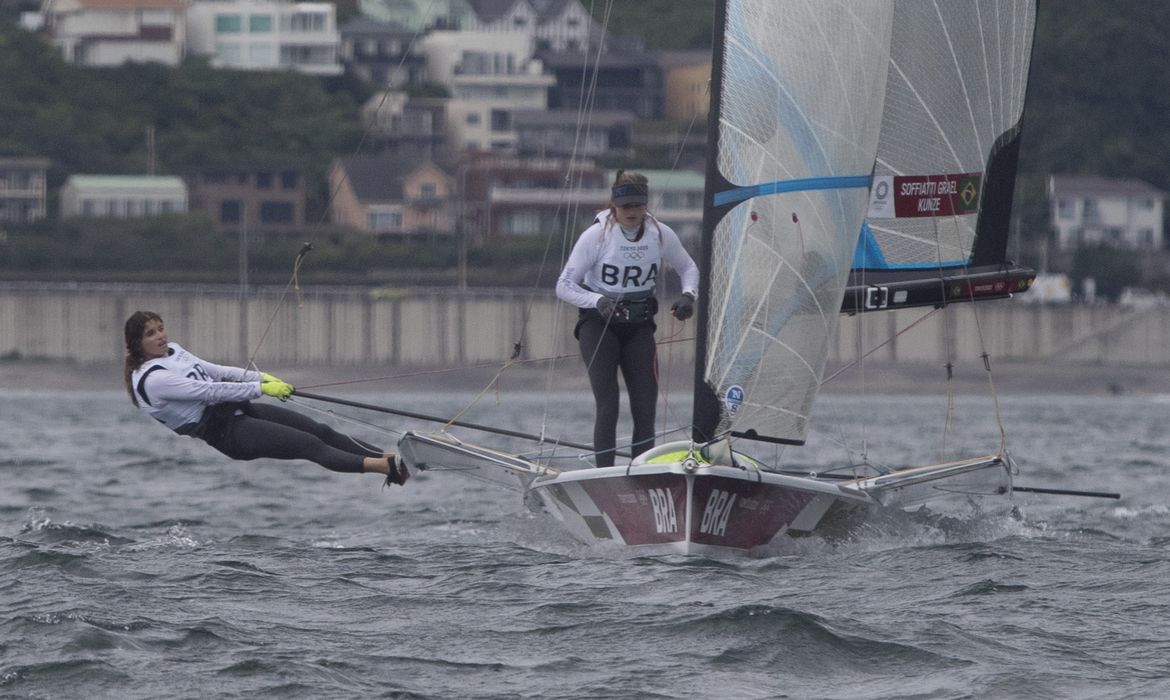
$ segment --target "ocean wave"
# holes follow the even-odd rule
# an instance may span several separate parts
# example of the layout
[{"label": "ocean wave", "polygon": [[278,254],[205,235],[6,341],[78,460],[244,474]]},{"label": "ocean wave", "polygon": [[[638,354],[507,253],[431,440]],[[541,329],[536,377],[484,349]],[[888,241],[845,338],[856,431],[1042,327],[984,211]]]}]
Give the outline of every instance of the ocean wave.
[{"label": "ocean wave", "polygon": [[951,594],[951,597],[959,597],[1005,593],[1019,593],[1029,590],[1029,586],[1022,584],[1007,584],[996,581],[992,579],[985,579],[963,587]]},{"label": "ocean wave", "polygon": [[32,508],[28,513],[19,533],[22,540],[44,543],[69,544],[74,545],[91,544],[105,546],[131,543],[132,539],[117,536],[100,525],[77,525],[70,522],[56,523],[40,509]]}]

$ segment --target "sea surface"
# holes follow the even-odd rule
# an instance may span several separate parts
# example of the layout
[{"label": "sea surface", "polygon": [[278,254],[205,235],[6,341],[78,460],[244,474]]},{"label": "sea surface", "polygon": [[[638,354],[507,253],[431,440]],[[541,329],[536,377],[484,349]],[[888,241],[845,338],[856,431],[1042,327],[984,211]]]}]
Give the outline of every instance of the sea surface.
[{"label": "sea surface", "polygon": [[[519,494],[450,474],[426,473],[401,488],[384,488],[378,476],[334,474],[308,462],[232,462],[204,444],[166,432],[115,391],[0,391],[0,698],[90,698],[1159,698],[1170,696],[1170,396],[1000,396],[998,420],[977,426],[963,416],[976,405],[917,396],[822,396],[807,455],[792,448],[782,456],[815,469],[849,457],[917,460],[936,448],[994,450],[1001,422],[1024,486],[1121,492],[1121,500],[1028,494],[981,503],[965,499],[879,518],[848,540],[794,539],[750,557],[635,556],[619,549],[578,545],[547,515],[528,511]],[[503,393],[483,395],[463,419],[589,442],[592,406],[586,393]],[[300,400],[291,405],[391,448],[403,428],[436,428],[425,422]],[[349,393],[347,397],[446,418],[468,404],[472,393]],[[839,428],[863,425],[867,435],[848,452]],[[508,445],[487,434],[485,444]]]}]

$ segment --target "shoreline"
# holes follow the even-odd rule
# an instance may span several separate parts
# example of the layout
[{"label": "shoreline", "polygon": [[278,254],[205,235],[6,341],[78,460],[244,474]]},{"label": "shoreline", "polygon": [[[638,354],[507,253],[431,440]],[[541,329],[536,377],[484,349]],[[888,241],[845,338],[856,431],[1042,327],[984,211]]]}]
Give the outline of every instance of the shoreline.
[{"label": "shoreline", "polygon": [[[997,392],[1004,395],[1055,395],[1088,396],[1170,394],[1170,368],[1150,366],[1114,366],[1003,361],[992,364],[992,376]],[[263,368],[304,389],[340,393],[368,392],[372,390],[479,392],[495,378],[501,366],[465,368],[352,365],[336,366],[301,365]],[[44,360],[0,360],[0,390],[86,391],[123,390],[121,365],[116,363],[82,363]],[[833,377],[838,367],[828,367],[824,376],[833,378],[821,388],[824,394],[935,394],[946,387],[946,368],[932,363],[873,363],[866,364],[864,377],[854,368]],[[588,382],[578,360],[571,360],[559,365],[551,377],[547,366],[512,366],[498,376],[501,390],[540,392],[545,390],[589,392]],[[956,367],[950,384],[958,392],[987,390],[988,379],[981,363],[971,361]],[[668,385],[671,391],[689,390],[692,378],[676,370]]]}]

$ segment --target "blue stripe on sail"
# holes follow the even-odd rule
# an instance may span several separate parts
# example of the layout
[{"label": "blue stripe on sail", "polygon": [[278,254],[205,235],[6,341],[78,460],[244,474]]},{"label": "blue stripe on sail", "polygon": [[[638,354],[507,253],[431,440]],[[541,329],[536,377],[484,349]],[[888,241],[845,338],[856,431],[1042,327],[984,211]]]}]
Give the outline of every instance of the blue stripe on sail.
[{"label": "blue stripe on sail", "polygon": [[946,268],[961,267],[969,263],[965,260],[921,263],[889,263],[880,248],[867,220],[863,222],[860,235],[852,263],[852,269],[885,270],[904,270],[913,269],[934,270],[940,268]]},{"label": "blue stripe on sail", "polygon": [[716,193],[713,202],[716,207],[736,203],[758,196],[795,192],[840,189],[853,189],[868,188],[871,183],[871,175],[856,175],[798,179],[772,182],[745,187],[741,187]]}]

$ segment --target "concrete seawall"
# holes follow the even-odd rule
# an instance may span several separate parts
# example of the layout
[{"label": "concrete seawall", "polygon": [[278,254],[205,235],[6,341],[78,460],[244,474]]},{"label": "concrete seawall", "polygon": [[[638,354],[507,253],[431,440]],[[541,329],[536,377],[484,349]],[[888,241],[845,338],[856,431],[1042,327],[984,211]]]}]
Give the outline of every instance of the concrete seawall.
[{"label": "concrete seawall", "polygon": [[[254,355],[270,366],[351,366],[432,367],[504,362],[520,348],[518,359],[576,358],[577,348],[571,336],[577,313],[545,290],[470,290],[465,293],[439,289],[375,290],[360,288],[252,288],[246,296],[230,286],[7,284],[0,284],[0,358],[96,363],[120,362],[123,352],[122,329],[125,318],[137,308],[158,311],[166,320],[171,337],[212,359],[240,364]],[[943,311],[924,309],[873,313],[844,318],[829,359],[832,364],[847,364],[863,354],[876,363],[934,364],[978,358],[985,353],[998,361],[1126,367],[1170,367],[1170,309],[1126,310],[1105,306],[1038,306],[998,300],[977,305],[960,304]],[[693,360],[693,324],[680,325],[663,313],[658,336],[676,363]]]}]

